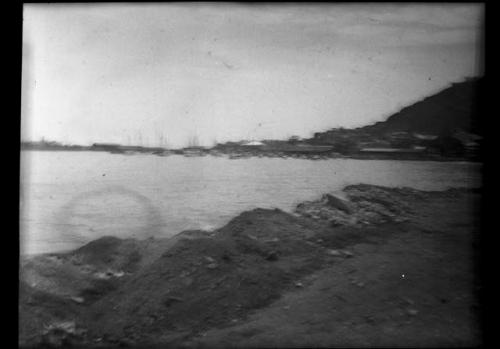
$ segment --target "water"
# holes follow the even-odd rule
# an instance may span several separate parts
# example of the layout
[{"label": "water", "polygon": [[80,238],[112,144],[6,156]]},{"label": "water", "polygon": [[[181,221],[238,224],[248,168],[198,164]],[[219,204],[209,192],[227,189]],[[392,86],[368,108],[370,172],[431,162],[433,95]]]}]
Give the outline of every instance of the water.
[{"label": "water", "polygon": [[106,235],[129,237],[170,236],[186,229],[211,229],[221,226],[240,212],[257,207],[278,208],[289,211],[299,202],[318,198],[322,193],[338,191],[348,184],[365,183],[392,186],[410,186],[418,189],[437,190],[453,187],[480,187],[480,164],[460,162],[442,162],[334,159],[314,161],[302,159],[254,158],[233,160],[215,157],[185,157],[179,156],[159,157],[147,154],[130,156],[97,152],[60,152],[22,151],[21,156],[21,254],[62,251],[80,246],[96,238]]}]

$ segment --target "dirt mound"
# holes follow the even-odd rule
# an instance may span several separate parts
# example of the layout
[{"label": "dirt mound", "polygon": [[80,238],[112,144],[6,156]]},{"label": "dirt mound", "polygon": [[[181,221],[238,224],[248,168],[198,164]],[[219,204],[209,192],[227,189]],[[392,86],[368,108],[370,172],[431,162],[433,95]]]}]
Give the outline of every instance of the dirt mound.
[{"label": "dirt mound", "polygon": [[131,272],[136,269],[141,257],[137,240],[133,239],[120,239],[115,237],[107,236],[93,241],[76,250],[67,256],[76,264],[88,264],[98,268],[106,268]]},{"label": "dirt mound", "polygon": [[380,224],[390,222],[402,222],[408,220],[408,216],[412,213],[411,205],[416,201],[422,200],[427,197],[425,193],[411,188],[392,188],[362,184],[347,186],[343,191],[344,199],[332,194],[325,194],[320,200],[305,202],[296,206],[295,213],[300,216],[307,217],[326,222],[333,226],[369,224]]},{"label": "dirt mound", "polygon": [[42,291],[66,298],[85,296],[85,300],[93,299],[116,287],[117,280],[136,270],[141,259],[140,246],[144,243],[131,239],[123,240],[112,237],[103,237],[88,244],[72,252],[67,253],[39,255],[23,260],[19,278],[28,285]]},{"label": "dirt mound", "polygon": [[41,341],[44,333],[47,329],[48,324],[78,316],[79,312],[78,306],[69,300],[44,291],[40,290],[29,285],[25,282],[21,281],[19,285],[19,337],[25,343],[36,343]]},{"label": "dirt mound", "polygon": [[[308,228],[302,227],[293,216],[280,211],[266,210],[255,210],[241,215],[219,231],[211,238],[181,239],[168,251],[146,269],[137,273],[116,292],[112,292],[93,305],[88,316],[88,328],[97,338],[107,334],[107,339],[124,338],[131,342],[142,342],[156,338],[163,343],[170,340],[169,335],[186,331],[186,335],[191,335],[215,326],[229,325],[239,321],[251,311],[265,306],[277,298],[286,289],[294,286],[296,279],[322,265],[324,256],[315,253],[316,248],[295,237],[301,237],[311,233]],[[289,224],[278,224],[288,216]]]},{"label": "dirt mound", "polygon": [[233,219],[226,225],[216,231],[217,235],[234,237],[241,236],[247,236],[266,241],[266,240],[296,238],[306,238],[315,234],[317,228],[313,222],[304,222],[304,220],[278,209],[271,210],[258,208],[253,210],[244,212]]},{"label": "dirt mound", "polygon": [[[20,279],[21,290],[20,295],[20,330],[19,334],[20,342],[25,345],[43,343],[52,345],[57,342],[69,344],[66,340],[71,339],[75,342],[74,333],[68,333],[59,328],[61,323],[76,322],[74,326],[81,326],[81,319],[91,305],[109,293],[116,290],[137,271],[147,266],[155,260],[178,240],[177,238],[167,239],[156,239],[152,238],[140,241],[132,239],[123,240],[113,237],[104,237],[89,243],[74,251],[67,253],[55,253],[26,257],[21,260]],[[56,333],[56,341],[51,344],[45,343],[49,335],[49,341],[54,340],[52,331]]]},{"label": "dirt mound", "polygon": [[279,210],[260,209],[244,212],[219,229],[209,232],[197,230],[183,232],[169,239],[156,239],[136,240],[105,237],[92,242],[70,253],[42,255],[22,261],[20,305],[20,343],[24,345],[48,341],[57,346],[68,346],[69,340],[86,346],[111,347],[123,345],[160,346],[181,346],[213,329],[227,328],[243,322],[256,312],[269,306],[284,294],[305,288],[312,273],[341,263],[345,259],[357,256],[348,249],[357,244],[374,246],[402,233],[414,230],[409,222],[401,222],[406,217],[412,218],[416,207],[428,209],[428,199],[442,197],[433,207],[444,207],[466,191],[454,190],[442,192],[422,192],[407,188],[393,189],[375,186],[357,185],[344,188],[345,199],[325,194],[320,200],[299,205],[294,215]]}]

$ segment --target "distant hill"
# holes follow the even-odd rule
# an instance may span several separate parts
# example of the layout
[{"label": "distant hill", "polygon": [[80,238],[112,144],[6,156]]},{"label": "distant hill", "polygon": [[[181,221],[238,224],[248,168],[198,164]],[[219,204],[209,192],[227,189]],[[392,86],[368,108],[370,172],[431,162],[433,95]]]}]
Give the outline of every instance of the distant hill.
[{"label": "distant hill", "polygon": [[367,126],[359,128],[357,130],[379,135],[393,132],[402,131],[441,135],[451,133],[458,129],[470,133],[482,135],[479,123],[479,97],[483,84],[484,78],[472,78],[460,83],[456,83],[434,95],[428,97],[403,109],[389,117],[386,121],[380,122]]}]

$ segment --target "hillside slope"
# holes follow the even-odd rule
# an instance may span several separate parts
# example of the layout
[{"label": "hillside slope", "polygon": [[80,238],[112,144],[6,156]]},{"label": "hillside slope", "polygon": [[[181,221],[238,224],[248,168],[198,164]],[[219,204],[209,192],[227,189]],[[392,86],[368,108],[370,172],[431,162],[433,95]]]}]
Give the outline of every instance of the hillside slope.
[{"label": "hillside slope", "polygon": [[480,99],[482,94],[483,78],[476,78],[453,84],[449,87],[412,105],[406,107],[389,117],[386,121],[380,122],[360,128],[359,130],[380,134],[400,131],[404,131],[433,134],[444,134],[452,132],[457,129],[472,133],[481,135],[480,122]]}]

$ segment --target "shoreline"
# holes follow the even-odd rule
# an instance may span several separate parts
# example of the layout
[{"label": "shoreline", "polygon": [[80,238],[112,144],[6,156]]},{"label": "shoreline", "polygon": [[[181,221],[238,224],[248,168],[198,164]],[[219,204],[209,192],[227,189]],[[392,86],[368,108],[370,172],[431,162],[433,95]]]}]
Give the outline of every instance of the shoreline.
[{"label": "shoreline", "polygon": [[[254,346],[285,345],[301,339],[292,331],[279,339],[279,333],[288,333],[279,322],[258,331],[250,337],[244,335],[251,324],[264,324],[275,316],[287,316],[290,309],[276,308],[276,304],[303,293],[305,305],[317,298],[327,303],[326,293],[314,287],[316,281],[329,282],[331,276],[326,271],[332,269],[344,273],[349,263],[366,263],[365,267],[357,266],[353,276],[377,265],[377,260],[394,252],[393,262],[400,258],[397,251],[419,246],[428,246],[412,252],[415,270],[424,268],[416,285],[408,286],[408,292],[415,287],[428,297],[427,286],[439,281],[427,270],[433,267],[433,255],[424,255],[427,248],[440,247],[434,252],[452,263],[457,257],[443,255],[442,245],[460,243],[461,249],[453,249],[470,256],[467,243],[476,229],[474,205],[470,203],[479,199],[480,189],[455,188],[442,191],[424,191],[408,188],[391,188],[361,184],[344,187],[342,198],[327,193],[317,200],[300,203],[292,214],[276,209],[256,209],[239,214],[222,227],[211,231],[191,230],[181,232],[171,238],[153,238],[142,240],[102,237],[68,253],[50,253],[26,258],[21,264],[20,324],[20,343],[23,347],[47,342],[59,347],[69,343],[87,347],[132,346],[143,344],[206,347],[231,345]],[[454,315],[468,329],[459,336],[452,334],[454,327],[445,327],[436,340],[477,341],[477,335],[470,333],[471,319],[453,309],[443,308],[441,316]],[[345,298],[357,294],[367,306],[372,300],[364,295],[369,281],[349,282],[334,291]],[[341,345],[335,338],[318,332],[314,344]],[[464,293],[471,284],[465,283],[463,287],[452,284],[444,284],[438,289]],[[469,278],[473,276],[469,270],[473,259],[462,258],[463,267],[455,267]],[[409,306],[410,319],[418,318],[417,293]],[[380,283],[374,282],[373,287],[391,288],[400,282],[400,278]],[[376,345],[375,335],[378,325],[365,333],[364,339]],[[296,330],[320,331],[297,321]],[[334,313],[324,313],[325,320],[339,324]],[[355,346],[362,332],[358,332],[346,342]],[[353,304],[347,317],[361,316]],[[386,271],[401,267],[401,263],[388,263]],[[365,252],[375,248],[387,249],[387,253]],[[437,324],[427,319],[422,326],[431,328]],[[419,343],[417,333],[410,327],[411,338]],[[470,306],[474,295],[469,295],[463,306]],[[299,318],[308,317],[304,309],[295,314]],[[454,273],[454,270],[443,270],[438,273]],[[233,339],[235,330],[242,335]],[[423,343],[435,343],[428,337]],[[393,291],[387,291],[386,296],[391,297]]]},{"label": "shoreline", "polygon": [[262,152],[249,155],[245,153],[227,153],[213,154],[209,152],[195,155],[184,154],[179,151],[166,155],[159,155],[151,152],[123,153],[114,153],[101,150],[81,149],[21,149],[21,152],[26,151],[55,152],[91,152],[106,153],[114,155],[132,156],[135,155],[152,155],[162,157],[176,156],[191,157],[207,157],[207,156],[219,158],[223,157],[233,160],[242,160],[252,158],[260,158],[308,160],[316,161],[338,159],[369,160],[414,161],[449,162],[484,163],[481,159],[476,158],[435,156],[422,154],[409,156],[403,154],[385,155],[385,156],[366,154],[336,155],[327,155],[319,153],[296,156],[291,154],[278,154]]}]

